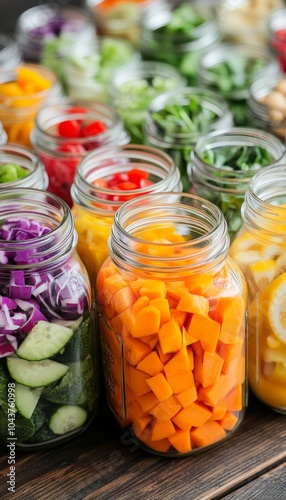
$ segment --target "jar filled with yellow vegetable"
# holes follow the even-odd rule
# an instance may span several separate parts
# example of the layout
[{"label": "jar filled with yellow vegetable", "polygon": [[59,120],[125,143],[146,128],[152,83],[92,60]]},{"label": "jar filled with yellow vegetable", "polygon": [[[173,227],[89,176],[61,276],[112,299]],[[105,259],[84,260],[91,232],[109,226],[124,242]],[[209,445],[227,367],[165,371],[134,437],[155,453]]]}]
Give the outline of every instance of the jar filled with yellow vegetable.
[{"label": "jar filled with yellow vegetable", "polygon": [[249,294],[248,323],[249,333],[248,366],[250,387],[256,396],[264,403],[274,410],[286,414],[286,333],[285,312],[286,282],[286,174],[285,164],[273,167],[268,167],[258,172],[253,178],[246,193],[242,209],[243,227],[232,244],[230,254],[239,266],[244,274],[248,285]]}]

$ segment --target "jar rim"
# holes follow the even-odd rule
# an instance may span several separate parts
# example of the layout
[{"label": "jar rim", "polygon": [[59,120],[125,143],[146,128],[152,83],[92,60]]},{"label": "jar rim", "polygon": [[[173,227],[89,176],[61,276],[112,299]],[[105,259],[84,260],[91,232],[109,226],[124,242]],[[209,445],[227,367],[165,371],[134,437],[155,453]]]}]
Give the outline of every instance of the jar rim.
[{"label": "jar rim", "polygon": [[48,177],[43,163],[40,159],[34,152],[34,151],[24,146],[13,144],[0,145],[0,165],[4,163],[17,163],[28,170],[29,172],[27,176],[23,178],[1,184],[1,187],[4,189],[16,187],[20,185],[22,187],[26,186],[29,187],[33,187],[38,182],[42,180],[44,189],[48,188]]}]

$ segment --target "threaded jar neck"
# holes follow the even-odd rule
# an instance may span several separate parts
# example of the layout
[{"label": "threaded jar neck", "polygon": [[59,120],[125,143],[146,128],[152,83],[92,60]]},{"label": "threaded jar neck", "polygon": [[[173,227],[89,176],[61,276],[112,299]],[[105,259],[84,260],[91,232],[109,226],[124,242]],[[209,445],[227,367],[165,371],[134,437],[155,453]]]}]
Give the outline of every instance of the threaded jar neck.
[{"label": "threaded jar neck", "polygon": [[[227,226],[222,213],[215,205],[197,196],[178,193],[161,193],[148,195],[139,199],[135,199],[126,203],[116,212],[109,245],[112,259],[120,269],[126,272],[130,271],[140,274],[156,276],[168,275],[173,278],[185,276],[187,272],[191,274],[219,267],[226,257],[229,245],[229,237],[227,231]],[[170,238],[166,239],[169,233]]]},{"label": "threaded jar neck", "polygon": [[25,187],[42,189],[46,189],[48,185],[48,177],[42,162],[33,151],[23,146],[7,144],[5,145],[0,145],[0,165],[8,164],[10,163],[19,165],[28,171],[27,175],[24,177],[10,182],[6,182],[3,186],[6,190],[8,188]]}]

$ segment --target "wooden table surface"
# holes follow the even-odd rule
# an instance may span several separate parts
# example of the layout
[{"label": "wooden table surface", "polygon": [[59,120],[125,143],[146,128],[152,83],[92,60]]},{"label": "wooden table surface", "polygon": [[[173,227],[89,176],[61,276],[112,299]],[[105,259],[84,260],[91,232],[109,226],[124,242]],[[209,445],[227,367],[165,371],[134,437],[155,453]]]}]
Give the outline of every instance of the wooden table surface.
[{"label": "wooden table surface", "polygon": [[28,500],[66,500],[70,499],[81,500],[86,499],[115,500],[168,500],[179,499],[196,500],[205,499],[250,500],[255,499],[286,500],[286,417],[272,411],[260,403],[252,396],[244,419],[240,427],[230,438],[208,450],[183,458],[171,458],[155,456],[137,448],[129,439],[128,434],[117,426],[102,400],[100,410],[89,428],[81,435],[69,442],[49,450],[34,452],[16,451],[16,493],[7,492],[8,454],[4,448],[1,449],[0,468],[0,500],[8,498]]}]

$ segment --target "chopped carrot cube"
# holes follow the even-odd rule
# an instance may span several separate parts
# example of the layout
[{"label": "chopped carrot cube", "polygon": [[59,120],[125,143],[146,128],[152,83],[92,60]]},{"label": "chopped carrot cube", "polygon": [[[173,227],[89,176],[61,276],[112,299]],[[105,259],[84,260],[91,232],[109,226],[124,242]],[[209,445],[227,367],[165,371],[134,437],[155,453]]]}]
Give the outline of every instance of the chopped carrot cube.
[{"label": "chopped carrot cube", "polygon": [[131,337],[129,337],[125,339],[124,343],[124,347],[126,354],[126,359],[129,364],[134,366],[138,365],[139,362],[149,354],[151,353],[151,350],[149,345],[142,342],[138,339],[134,339]]},{"label": "chopped carrot cube", "polygon": [[137,397],[141,396],[146,393],[150,392],[150,386],[145,382],[147,381],[149,376],[146,373],[142,372],[131,366],[129,366],[127,371],[126,369],[126,381],[130,388],[133,390]]},{"label": "chopped carrot cube", "polygon": [[195,385],[193,373],[191,370],[189,371],[181,374],[169,376],[167,378],[168,382],[170,385],[174,394],[177,394],[186,390],[194,386],[196,386]]},{"label": "chopped carrot cube", "polygon": [[195,313],[203,315],[207,315],[209,310],[209,301],[204,297],[199,295],[195,295],[188,292],[182,295],[179,301],[177,308],[180,311],[184,311],[188,313]]},{"label": "chopped carrot cube", "polygon": [[186,453],[190,451],[192,449],[191,444],[190,432],[188,430],[184,431],[185,430],[177,430],[176,433],[168,437],[168,439],[172,446],[180,453]]},{"label": "chopped carrot cube", "polygon": [[217,405],[212,408],[212,415],[209,420],[221,420],[224,416],[226,412],[226,408],[223,406]]},{"label": "chopped carrot cube", "polygon": [[225,406],[224,399],[232,389],[234,389],[236,382],[236,380],[226,375],[222,374],[216,382],[212,385],[208,387],[201,387],[198,392],[198,397],[200,401],[204,401],[207,405],[214,406],[218,403],[223,406]]},{"label": "chopped carrot cube", "polygon": [[175,353],[170,361],[166,364],[165,364],[164,368],[167,378],[172,376],[174,375],[178,375],[186,372],[193,368],[190,368],[188,352],[186,347],[182,347],[180,350]]},{"label": "chopped carrot cube", "polygon": [[195,313],[192,317],[188,330],[188,334],[200,340],[201,343],[204,350],[211,352],[215,352],[220,333],[221,325],[217,322],[208,317],[200,315]]},{"label": "chopped carrot cube", "polygon": [[168,437],[175,433],[175,428],[171,420],[166,420],[162,421],[156,421],[153,423],[151,437],[152,441],[157,441]]},{"label": "chopped carrot cube", "polygon": [[238,417],[231,412],[227,411],[226,413],[219,422],[222,427],[226,430],[230,430],[229,431],[233,429],[238,421]]},{"label": "chopped carrot cube", "polygon": [[140,296],[134,303],[132,307],[132,313],[135,315],[141,308],[146,306],[149,305],[149,301],[150,301],[149,297],[145,296]]},{"label": "chopped carrot cube", "polygon": [[142,307],[135,316],[133,326],[131,332],[132,336],[136,338],[143,336],[150,335],[154,334],[158,332],[160,327],[160,311],[156,307],[147,305],[149,306]]},{"label": "chopped carrot cube", "polygon": [[141,361],[139,363],[136,368],[150,375],[151,376],[153,376],[162,371],[163,367],[164,366],[159,357],[156,351],[154,351],[149,354]]},{"label": "chopped carrot cube", "polygon": [[170,316],[176,320],[177,321],[180,328],[181,329],[182,329],[187,317],[187,313],[183,311],[180,311],[175,308],[170,308]]},{"label": "chopped carrot cube", "polygon": [[165,377],[161,372],[153,377],[149,378],[147,378],[146,382],[149,387],[160,401],[163,401],[169,398],[173,393],[173,392],[170,386]]},{"label": "chopped carrot cube", "polygon": [[184,391],[183,391],[178,394],[176,394],[176,396],[181,405],[185,408],[186,407],[197,400],[197,391],[195,385],[192,386]]},{"label": "chopped carrot cube", "polygon": [[214,421],[210,421],[197,428],[191,430],[191,441],[193,446],[200,447],[205,447],[210,445],[222,439],[226,436],[226,432],[223,428],[218,422]]},{"label": "chopped carrot cube", "polygon": [[154,416],[157,420],[162,421],[170,419],[180,410],[182,406],[181,405],[176,397],[177,396],[172,395],[167,399],[166,400],[161,402],[150,410],[150,414]]},{"label": "chopped carrot cube", "polygon": [[180,412],[171,419],[180,429],[185,430],[189,430],[193,427],[200,427],[209,419],[211,415],[211,411],[204,405],[198,402],[195,402],[179,411]]},{"label": "chopped carrot cube", "polygon": [[159,336],[159,340],[162,350],[163,354],[171,353],[177,351],[181,348],[182,342],[182,334],[178,324],[176,320],[172,318],[172,319],[163,325],[160,329],[158,334]]},{"label": "chopped carrot cube", "polygon": [[165,298],[160,297],[150,300],[150,306],[153,306],[160,310],[160,325],[170,320],[172,318],[171,317],[168,300]]},{"label": "chopped carrot cube", "polygon": [[216,353],[205,351],[203,356],[202,367],[202,379],[201,384],[202,382],[203,387],[207,387],[215,383],[219,379],[224,361],[220,356]]},{"label": "chopped carrot cube", "polygon": [[143,412],[150,412],[150,410],[159,404],[159,400],[158,399],[152,391],[148,392],[148,393],[141,396],[137,399],[141,407]]}]

